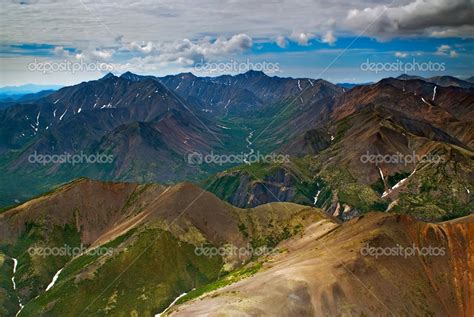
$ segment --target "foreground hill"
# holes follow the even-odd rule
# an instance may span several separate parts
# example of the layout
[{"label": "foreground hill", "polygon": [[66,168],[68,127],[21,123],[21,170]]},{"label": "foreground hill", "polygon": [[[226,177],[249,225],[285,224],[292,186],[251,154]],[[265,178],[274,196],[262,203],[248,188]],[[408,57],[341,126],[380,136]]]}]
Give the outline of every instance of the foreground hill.
[{"label": "foreground hill", "polygon": [[[417,222],[411,217],[377,213],[370,213],[339,226],[324,219],[306,228],[303,234],[294,237],[278,245],[283,251],[266,259],[260,271],[252,276],[171,309],[168,316],[228,316],[247,315],[270,316],[463,316],[472,316],[474,309],[472,298],[474,294],[474,263],[471,255],[474,250],[474,217],[470,216],[454,222],[435,224]],[[415,248],[431,248],[442,252],[419,256]],[[413,248],[415,255],[408,253],[395,255],[394,248],[399,250],[399,246]],[[370,256],[367,246],[377,248],[388,255]]]},{"label": "foreground hill", "polygon": [[[247,209],[238,208],[220,200],[214,195],[188,183],[166,186],[156,184],[116,183],[80,179],[0,214],[0,268],[2,275],[0,282],[0,310],[2,315],[33,316],[128,316],[132,315],[151,316],[161,312],[186,316],[204,314],[247,314],[275,316],[366,315],[370,316],[399,315],[469,316],[473,311],[472,303],[474,275],[472,258],[474,229],[472,216],[436,224],[420,222],[409,216],[370,212],[343,224],[316,208],[290,203],[270,203]],[[440,248],[444,253],[371,256],[365,246],[379,248]]]},{"label": "foreground hill", "polygon": [[[273,247],[280,241],[300,231],[308,224],[324,216],[313,208],[287,203],[277,203],[260,206],[254,209],[239,209],[221,201],[213,195],[187,183],[167,187],[155,184],[141,185],[130,183],[105,183],[83,179],[61,187],[53,192],[35,199],[0,214],[0,248],[3,260],[1,268],[10,278],[1,280],[0,310],[7,315],[14,315],[20,309],[18,302],[24,306],[18,316],[46,315],[53,316],[101,315],[126,316],[133,314],[148,316],[165,309],[178,294],[214,281],[237,269],[252,258],[252,253],[242,252],[217,255],[208,259],[195,251],[199,246],[219,248],[229,246],[244,250],[250,247]],[[73,253],[64,251],[67,246],[69,251],[84,248],[90,252]],[[51,255],[44,255],[43,250],[63,250]],[[12,288],[11,277],[16,282]]]}]

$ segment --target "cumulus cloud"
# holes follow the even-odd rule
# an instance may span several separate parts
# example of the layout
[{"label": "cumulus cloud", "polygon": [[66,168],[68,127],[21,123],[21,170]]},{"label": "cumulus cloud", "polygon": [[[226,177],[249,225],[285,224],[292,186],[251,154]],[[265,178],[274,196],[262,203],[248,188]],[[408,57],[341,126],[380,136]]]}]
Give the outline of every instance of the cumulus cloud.
[{"label": "cumulus cloud", "polygon": [[447,54],[451,48],[451,46],[447,45],[442,45],[438,47],[437,48],[436,54],[439,55],[447,55]]},{"label": "cumulus cloud", "polygon": [[332,31],[328,31],[322,38],[322,42],[330,45],[334,45],[337,39],[333,34],[333,32]]},{"label": "cumulus cloud", "polygon": [[92,60],[107,61],[111,59],[115,54],[115,50],[111,49],[94,48],[90,47],[83,49],[69,48],[65,48],[62,46],[56,46],[53,50],[54,55],[61,58],[66,58],[71,59],[69,58]]},{"label": "cumulus cloud", "polygon": [[139,44],[135,42],[127,43],[123,43],[119,51],[138,52],[146,56],[135,56],[134,62],[141,64],[148,64],[155,63],[164,66],[173,63],[184,66],[189,66],[201,61],[206,61],[211,59],[242,52],[249,49],[253,46],[253,41],[251,37],[246,34],[236,34],[229,38],[221,37],[214,39],[207,37],[197,41],[186,39],[168,42],[154,43],[150,42]]},{"label": "cumulus cloud", "polygon": [[69,59],[74,58],[78,60],[83,59],[90,59],[91,55],[92,54],[87,54],[83,52],[79,52],[75,53],[71,50],[66,49],[62,46],[56,46],[53,51],[54,51],[54,55],[59,57],[61,58],[65,58]]},{"label": "cumulus cloud", "polygon": [[130,51],[138,52],[148,54],[155,50],[155,45],[150,41],[148,41],[148,42],[140,44],[136,42],[132,42],[126,45],[126,49]]},{"label": "cumulus cloud", "polygon": [[346,24],[360,30],[366,30],[366,33],[385,38],[401,35],[433,33],[440,35],[442,31],[440,28],[450,28],[450,34],[454,34],[456,30],[462,31],[467,26],[474,26],[474,5],[472,0],[434,0],[430,1],[422,0],[416,0],[407,4],[396,6],[379,5],[362,9],[353,9],[349,11],[346,20]]},{"label": "cumulus cloud", "polygon": [[455,50],[454,51],[450,45],[442,45],[438,47],[435,53],[435,54],[441,56],[449,56],[453,58],[457,57],[458,55],[458,54]]},{"label": "cumulus cloud", "polygon": [[189,61],[196,61],[199,59],[206,59],[211,57],[215,57],[228,54],[238,53],[250,49],[253,45],[253,41],[251,37],[245,34],[237,34],[228,39],[221,37],[214,40],[208,37],[196,42],[187,39],[170,43],[165,43],[159,46],[158,50],[163,59],[170,60],[185,61],[186,63]]},{"label": "cumulus cloud", "polygon": [[105,49],[103,50],[98,49],[91,51],[90,54],[91,57],[99,60],[106,61],[110,60],[114,53],[114,50],[109,50]]},{"label": "cumulus cloud", "polygon": [[[122,38],[117,38],[116,42],[118,46],[114,49],[110,48],[88,48],[81,50],[79,49],[72,51],[66,49],[62,46],[55,47],[53,51],[56,56],[63,57],[81,59],[88,61],[113,62],[114,69],[126,71],[127,69],[144,70],[154,70],[166,67],[172,64],[181,67],[188,67],[202,61],[207,61],[211,59],[217,59],[248,50],[253,46],[253,41],[251,37],[245,34],[237,34],[230,37],[219,37],[215,39],[208,37],[194,41],[187,39],[164,42],[152,42],[150,41],[141,43],[133,42],[127,42]],[[117,61],[115,58],[117,54],[124,58],[124,62]]]},{"label": "cumulus cloud", "polygon": [[275,41],[277,45],[281,48],[286,48],[288,46],[288,42],[286,38],[285,37],[280,35],[280,36],[277,37]]},{"label": "cumulus cloud", "polygon": [[314,38],[314,35],[310,33],[300,32],[293,32],[290,37],[291,39],[297,43],[302,46],[308,46],[311,39]]},{"label": "cumulus cloud", "polygon": [[54,53],[56,56],[63,57],[68,57],[70,53],[68,50],[64,49],[64,47],[62,46],[58,46],[54,48]]}]

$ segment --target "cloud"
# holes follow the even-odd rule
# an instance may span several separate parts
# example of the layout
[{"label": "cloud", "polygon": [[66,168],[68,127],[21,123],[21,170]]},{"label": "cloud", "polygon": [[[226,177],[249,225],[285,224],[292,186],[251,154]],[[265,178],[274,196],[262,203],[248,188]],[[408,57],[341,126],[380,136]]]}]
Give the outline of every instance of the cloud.
[{"label": "cloud", "polygon": [[338,39],[334,36],[332,31],[328,31],[322,38],[322,42],[330,45],[334,45],[337,40]]},{"label": "cloud", "polygon": [[70,53],[68,50],[64,49],[64,47],[60,46],[58,46],[54,48],[54,53],[56,56],[63,57],[68,57]]},{"label": "cloud", "polygon": [[290,37],[291,39],[297,43],[302,46],[308,46],[311,39],[314,38],[314,35],[310,33],[300,32],[293,32]]},{"label": "cloud", "polygon": [[172,55],[176,56],[176,60],[180,58],[184,59],[197,61],[197,58],[205,59],[219,56],[229,54],[239,53],[249,49],[253,46],[253,41],[251,37],[245,34],[238,34],[227,39],[223,37],[220,37],[214,40],[208,37],[205,38],[196,42],[186,39],[169,43],[162,44],[158,47],[159,55],[165,56],[169,56],[172,61],[174,59]]},{"label": "cloud", "polygon": [[183,66],[189,66],[201,61],[206,61],[211,59],[243,52],[252,48],[253,44],[252,38],[246,34],[236,34],[229,38],[221,37],[214,39],[207,37],[197,41],[186,39],[168,42],[155,43],[151,42],[140,44],[135,42],[127,43],[122,43],[119,51],[124,52],[138,52],[143,55],[134,57],[131,61],[143,66],[154,63],[158,65],[165,66],[174,63]]},{"label": "cloud", "polygon": [[136,42],[132,42],[126,45],[126,49],[130,51],[138,52],[148,54],[155,50],[155,45],[150,41],[149,41],[146,43],[139,44]]},{"label": "cloud", "polygon": [[474,5],[472,0],[434,0],[430,1],[422,0],[415,0],[407,4],[396,6],[379,5],[362,9],[353,9],[349,11],[345,22],[347,26],[351,26],[360,30],[366,30],[368,34],[382,38],[390,38],[398,35],[431,34],[434,32],[439,35],[446,28],[450,29],[450,34],[459,36],[466,27],[474,25]]},{"label": "cloud", "polygon": [[53,51],[54,51],[54,55],[55,55],[61,58],[68,58],[66,59],[74,58],[78,60],[83,59],[88,59],[91,55],[92,54],[87,54],[83,52],[80,52],[74,53],[73,50],[68,50],[61,46],[56,46]]},{"label": "cloud", "polygon": [[439,38],[454,37],[461,37],[466,38],[473,37],[474,33],[474,26],[464,25],[466,26],[462,26],[454,28],[448,28],[430,31],[432,32],[428,35],[431,37]]},{"label": "cloud", "polygon": [[408,54],[404,52],[395,52],[395,56],[400,58],[404,58],[408,56]]},{"label": "cloud", "polygon": [[220,38],[214,42],[223,46],[226,52],[232,52],[244,50],[249,49],[252,47],[253,43],[252,38],[246,34],[239,34],[231,37],[228,41],[224,40],[221,42],[221,38]]},{"label": "cloud", "polygon": [[277,37],[275,42],[276,42],[277,45],[281,48],[286,48],[288,46],[288,42],[286,38],[285,37],[280,35],[280,36]]},{"label": "cloud", "polygon": [[[280,34],[290,35],[294,30],[302,31],[290,39],[304,46],[311,38],[311,32],[322,38],[326,31],[332,30],[334,34],[357,35],[370,26],[365,34],[380,37],[408,36],[421,34],[440,37],[447,36],[474,36],[473,1],[469,0],[373,0],[351,0],[351,10],[348,11],[346,2],[341,0],[311,0],[299,1],[296,5],[294,0],[277,0],[277,7],[273,1],[260,3],[248,0],[230,0],[218,2],[211,0],[202,0],[199,5],[191,8],[186,1],[164,0],[137,0],[132,4],[125,0],[117,0],[112,2],[84,0],[79,7],[77,0],[47,1],[30,0],[29,5],[21,5],[15,0],[2,3],[3,14],[0,23],[3,41],[9,43],[54,43],[59,46],[80,48],[107,46],[123,41],[134,44],[137,52],[153,50],[148,44],[186,38],[195,40],[209,34],[214,38],[244,32],[253,38],[273,40]],[[73,7],[78,9],[72,15],[69,9]],[[207,23],[202,23],[204,15]]]},{"label": "cloud", "polygon": [[441,56],[448,56],[448,55],[453,58],[458,57],[458,53],[454,50],[448,45],[442,45],[438,47],[435,53],[435,54]]},{"label": "cloud", "polygon": [[253,45],[253,41],[251,37],[245,34],[237,34],[230,37],[219,37],[215,39],[208,36],[196,41],[192,41],[188,39],[164,42],[146,42],[142,43],[132,42],[126,42],[121,38],[117,38],[117,48],[89,48],[82,50],[65,49],[62,45],[52,48],[55,56],[80,59],[91,61],[112,62],[115,69],[124,71],[133,69],[138,70],[155,70],[174,65],[181,67],[188,67],[202,61],[207,61],[211,59],[217,59],[245,51],[251,49]]},{"label": "cloud", "polygon": [[[172,0],[135,0],[132,5],[128,0],[103,1],[83,0],[82,5],[75,0],[22,0],[7,1],[2,2],[2,17],[0,21],[2,54],[7,59],[6,66],[15,65],[17,73],[21,73],[24,68],[22,56],[53,58],[65,57],[89,60],[108,59],[107,62],[130,66],[130,70],[140,68],[170,65],[171,72],[201,60],[230,59],[227,55],[236,54],[231,58],[256,46],[253,41],[258,41],[263,48],[259,56],[264,53],[268,43],[275,43],[283,48],[295,43],[308,47],[317,40],[331,45],[340,35],[348,38],[357,36],[369,27],[362,35],[382,39],[399,38],[413,38],[415,42],[421,37],[463,37],[474,38],[473,0],[352,0],[349,9],[346,0],[306,0],[302,1],[286,0],[256,2],[251,0],[201,0],[198,6],[190,7],[188,2]],[[449,41],[452,47],[444,56],[455,57],[467,67],[463,59],[473,56],[469,45],[464,51],[454,45],[455,41]],[[291,64],[302,64],[301,59],[291,60],[291,50],[269,51],[270,58],[281,58],[280,62]],[[432,54],[441,43],[434,39],[428,39],[430,47],[435,48],[424,54]],[[374,51],[389,51],[392,55],[403,46],[393,49],[375,47]],[[369,42],[359,42],[355,44],[367,48],[374,46]],[[10,71],[10,78],[16,80]],[[467,43],[463,39],[456,42]],[[71,15],[71,8],[75,9]]]},{"label": "cloud", "polygon": [[101,49],[97,48],[93,49],[88,49],[83,51],[71,49],[66,49],[62,46],[56,46],[53,50],[55,56],[62,58],[71,58],[89,60],[94,60],[107,61],[111,59],[114,55],[115,51],[111,49]]},{"label": "cloud", "polygon": [[442,45],[438,47],[437,46],[437,50],[435,54],[438,55],[447,55],[447,54],[451,48],[451,46],[447,45]]},{"label": "cloud", "polygon": [[110,60],[114,53],[114,50],[103,50],[97,49],[90,52],[90,56],[93,58],[104,61],[106,61]]}]

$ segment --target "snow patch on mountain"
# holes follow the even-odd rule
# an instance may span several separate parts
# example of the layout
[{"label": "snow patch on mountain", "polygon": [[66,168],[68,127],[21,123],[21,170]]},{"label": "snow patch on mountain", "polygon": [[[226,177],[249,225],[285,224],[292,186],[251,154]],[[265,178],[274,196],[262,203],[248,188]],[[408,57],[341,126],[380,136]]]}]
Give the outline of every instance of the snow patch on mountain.
[{"label": "snow patch on mountain", "polygon": [[61,268],[61,269],[57,271],[55,275],[54,275],[52,280],[48,285],[45,291],[47,291],[51,289],[55,284],[57,280],[58,279],[61,272],[64,268]]}]

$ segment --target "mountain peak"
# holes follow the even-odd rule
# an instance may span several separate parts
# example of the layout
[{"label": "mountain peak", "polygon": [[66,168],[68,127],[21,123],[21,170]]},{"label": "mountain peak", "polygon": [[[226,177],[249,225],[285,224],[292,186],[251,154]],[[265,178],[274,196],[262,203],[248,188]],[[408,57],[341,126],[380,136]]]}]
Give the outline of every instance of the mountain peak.
[{"label": "mountain peak", "polygon": [[243,75],[247,77],[253,77],[251,78],[260,77],[267,77],[267,76],[263,71],[259,71],[253,70],[252,69],[240,75]]},{"label": "mountain peak", "polygon": [[420,76],[411,75],[405,74],[403,74],[399,76],[395,79],[406,80],[418,79],[424,80],[426,79]]},{"label": "mountain peak", "polygon": [[182,78],[197,78],[193,73],[189,72],[184,72],[182,73],[181,73],[177,76],[180,76]]},{"label": "mountain peak", "polygon": [[119,77],[130,81],[138,82],[139,80],[140,82],[141,76],[133,73],[129,71],[128,71],[124,73]]},{"label": "mountain peak", "polygon": [[112,73],[110,72],[108,73],[104,76],[100,79],[102,79],[115,78],[116,76]]}]

